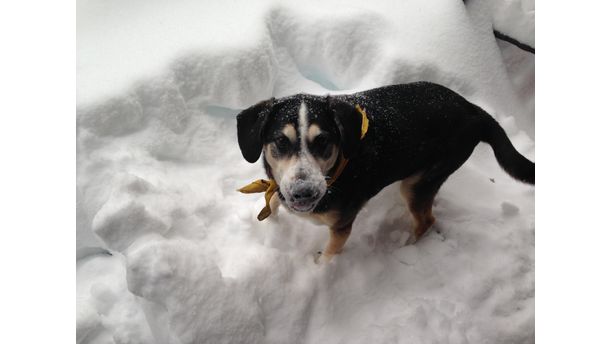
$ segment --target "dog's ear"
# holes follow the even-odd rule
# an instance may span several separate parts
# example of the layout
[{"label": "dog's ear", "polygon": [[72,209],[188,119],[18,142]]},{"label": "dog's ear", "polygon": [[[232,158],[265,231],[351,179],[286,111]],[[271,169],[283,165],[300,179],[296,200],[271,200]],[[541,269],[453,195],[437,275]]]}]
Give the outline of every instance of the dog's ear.
[{"label": "dog's ear", "polygon": [[328,105],[336,125],[338,128],[341,140],[341,146],[344,157],[348,159],[354,156],[357,152],[361,137],[362,116],[354,105],[340,100],[335,100],[328,96]]},{"label": "dog's ear", "polygon": [[253,163],[257,161],[260,157],[263,145],[263,138],[264,130],[270,116],[270,113],[274,102],[274,98],[260,102],[244,110],[237,115],[237,133],[239,146],[243,156],[248,162]]}]

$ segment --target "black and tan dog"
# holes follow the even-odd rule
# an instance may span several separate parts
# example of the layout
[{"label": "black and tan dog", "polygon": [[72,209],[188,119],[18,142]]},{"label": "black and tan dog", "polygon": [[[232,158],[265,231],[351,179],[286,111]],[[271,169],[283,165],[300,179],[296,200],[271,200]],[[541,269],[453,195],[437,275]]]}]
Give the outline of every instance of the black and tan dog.
[{"label": "black and tan dog", "polygon": [[522,182],[535,184],[535,164],[516,151],[502,128],[491,116],[450,89],[432,83],[420,82],[407,84],[382,87],[350,95],[318,96],[303,94],[263,101],[241,112],[237,117],[238,142],[244,158],[251,163],[257,162],[263,150],[263,162],[269,181],[261,180],[240,190],[244,192],[266,192],[266,206],[258,218],[262,220],[280,203],[294,213],[311,217],[330,227],[330,239],[319,260],[328,261],[342,249],[351,231],[353,221],[364,204],[386,186],[401,180],[401,190],[414,221],[409,243],[417,241],[434,222],[432,203],[437,192],[446,179],[467,160],[479,142],[484,141],[492,146],[497,161],[508,174]]}]

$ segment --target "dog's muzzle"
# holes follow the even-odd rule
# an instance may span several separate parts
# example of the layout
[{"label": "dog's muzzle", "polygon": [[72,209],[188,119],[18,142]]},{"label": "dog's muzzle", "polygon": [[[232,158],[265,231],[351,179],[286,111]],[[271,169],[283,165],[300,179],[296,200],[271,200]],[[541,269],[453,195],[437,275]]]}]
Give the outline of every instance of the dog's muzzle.
[{"label": "dog's muzzle", "polygon": [[293,210],[299,212],[308,212],[314,209],[320,200],[323,193],[320,189],[320,185],[319,184],[299,179],[292,184],[287,195],[283,195],[287,206]]}]

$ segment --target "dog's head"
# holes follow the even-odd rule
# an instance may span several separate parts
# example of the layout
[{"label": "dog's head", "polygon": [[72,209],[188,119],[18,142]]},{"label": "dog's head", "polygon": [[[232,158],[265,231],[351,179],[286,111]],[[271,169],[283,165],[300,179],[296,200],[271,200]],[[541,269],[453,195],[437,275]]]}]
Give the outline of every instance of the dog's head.
[{"label": "dog's head", "polygon": [[292,210],[299,212],[308,212],[313,210],[327,191],[327,181],[341,154],[350,159],[356,152],[360,141],[360,131],[362,118],[355,106],[347,102],[331,98],[306,95],[297,95],[277,100],[272,99],[261,102],[241,112],[237,117],[238,142],[244,158],[251,163],[257,162],[263,150],[264,164],[279,186],[280,199]]}]

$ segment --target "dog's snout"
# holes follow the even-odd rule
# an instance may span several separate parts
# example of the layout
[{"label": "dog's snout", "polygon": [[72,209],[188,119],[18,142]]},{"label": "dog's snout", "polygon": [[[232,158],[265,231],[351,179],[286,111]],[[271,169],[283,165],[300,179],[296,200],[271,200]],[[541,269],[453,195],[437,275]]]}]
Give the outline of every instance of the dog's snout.
[{"label": "dog's snout", "polygon": [[302,179],[298,179],[293,185],[291,189],[291,194],[293,201],[298,202],[306,202],[313,201],[318,198],[319,194],[318,190],[315,187],[311,182],[307,182]]},{"label": "dog's snout", "polygon": [[294,167],[291,172],[281,182],[280,188],[282,193],[286,196],[285,203],[290,209],[299,212],[307,212],[313,210],[325,193],[325,179],[318,170],[306,162],[302,161],[302,163]]},{"label": "dog's snout", "polygon": [[300,186],[301,187],[296,187],[292,194],[293,198],[297,201],[305,201],[310,200],[316,198],[315,190],[314,189],[310,187]]},{"label": "dog's snout", "polygon": [[303,169],[300,169],[296,174],[295,178],[300,181],[304,181],[306,180],[308,176],[307,172]]}]

